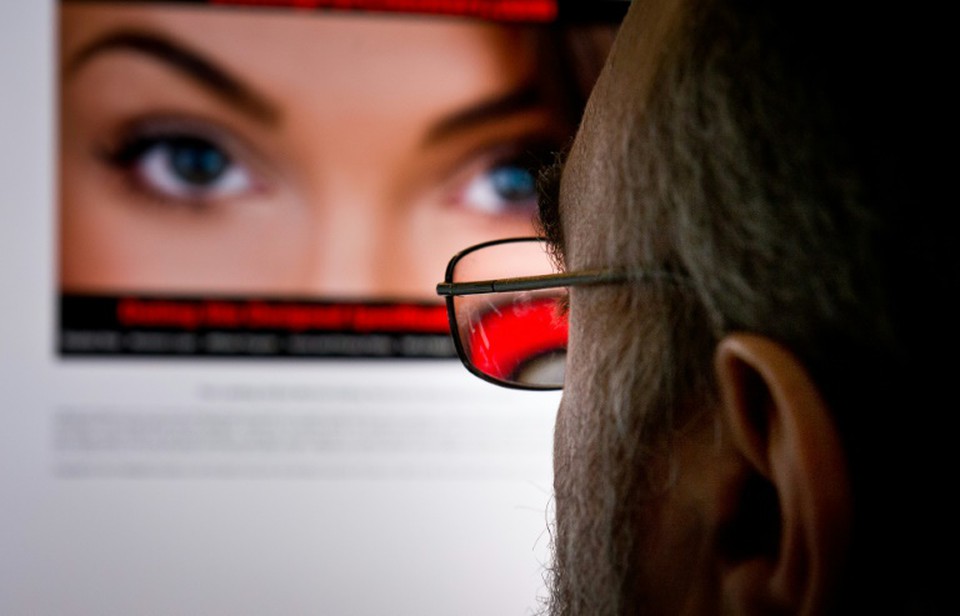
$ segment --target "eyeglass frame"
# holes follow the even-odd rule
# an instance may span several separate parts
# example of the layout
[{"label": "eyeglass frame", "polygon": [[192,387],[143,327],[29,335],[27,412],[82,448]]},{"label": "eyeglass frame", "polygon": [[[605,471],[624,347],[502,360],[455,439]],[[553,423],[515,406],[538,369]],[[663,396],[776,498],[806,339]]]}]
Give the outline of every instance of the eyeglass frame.
[{"label": "eyeglass frame", "polygon": [[483,242],[461,250],[452,257],[447,266],[443,282],[437,284],[436,294],[445,298],[451,335],[461,362],[468,371],[485,381],[507,388],[532,391],[553,391],[562,389],[564,385],[530,385],[498,379],[479,370],[467,356],[462,344],[456,317],[454,298],[460,296],[525,291],[533,291],[575,286],[592,286],[662,278],[677,279],[676,275],[666,270],[655,271],[632,269],[594,269],[530,276],[495,279],[458,283],[452,281],[454,270],[461,259],[469,254],[488,247],[510,243],[531,242],[547,243],[547,239],[542,236],[504,238]]}]

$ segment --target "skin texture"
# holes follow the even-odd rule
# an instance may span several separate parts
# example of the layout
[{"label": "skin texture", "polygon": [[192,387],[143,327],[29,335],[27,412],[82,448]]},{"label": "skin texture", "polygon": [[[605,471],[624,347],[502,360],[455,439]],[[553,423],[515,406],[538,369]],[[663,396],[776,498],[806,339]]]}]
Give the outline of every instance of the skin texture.
[{"label": "skin texture", "polygon": [[[677,493],[655,504],[655,495],[664,495],[663,485],[670,473],[669,460],[662,458],[663,444],[656,441],[653,426],[645,426],[644,413],[653,414],[660,405],[653,358],[645,368],[635,362],[644,353],[639,342],[660,334],[652,302],[635,311],[633,299],[621,288],[575,288],[571,290],[570,331],[567,375],[555,433],[556,553],[552,614],[616,614],[647,609],[654,613],[650,587],[656,580],[644,577],[632,562],[632,554],[654,551],[664,555],[682,547],[683,558],[668,559],[668,563],[690,563],[704,541],[701,521]],[[566,268],[573,270],[619,265],[616,247],[621,241],[615,222],[623,188],[622,163],[608,145],[621,139],[621,132],[644,88],[645,63],[650,56],[646,22],[636,9],[630,11],[588,105],[583,122],[564,167],[557,217],[563,232],[562,252]],[[648,530],[662,527],[666,515],[684,509],[683,523],[670,527],[677,532],[661,535],[654,547]],[[685,583],[671,576],[672,566],[659,571],[672,582],[659,590],[682,596]],[[632,315],[624,324],[609,318],[612,311]],[[669,365],[671,358],[663,356],[661,365]]]},{"label": "skin texture", "polygon": [[[834,414],[805,361],[784,344],[770,336],[720,328],[698,280],[687,276],[675,281],[613,287],[572,288],[567,373],[555,434],[556,527],[551,614],[821,614],[836,609],[845,577],[853,517],[849,465]],[[682,237],[671,247],[671,199],[684,196],[684,185],[668,185],[653,151],[680,102],[662,97],[659,82],[670,69],[666,50],[673,49],[696,8],[673,0],[632,5],[588,106],[583,122],[565,164],[556,209],[544,205],[541,215],[569,270],[620,267],[672,271],[688,269],[684,250],[697,250],[695,236]],[[680,169],[691,160],[682,152],[672,163]]]},{"label": "skin texture", "polygon": [[[61,8],[61,286],[72,292],[219,292],[355,298],[428,298],[451,253],[463,246],[498,237],[530,234],[535,203],[531,195],[507,198],[491,184],[494,173],[539,162],[529,159],[556,147],[571,132],[565,104],[537,80],[543,39],[531,31],[456,20],[409,20],[378,16],[315,16],[277,12],[197,10],[193,8],[65,3]],[[191,186],[169,170],[169,139],[186,135],[213,145],[230,158],[229,171],[209,185]],[[236,86],[218,90],[205,78],[139,44],[116,44],[117,34],[155,37],[206,61]],[[153,146],[137,146],[137,140],[154,139]]]}]

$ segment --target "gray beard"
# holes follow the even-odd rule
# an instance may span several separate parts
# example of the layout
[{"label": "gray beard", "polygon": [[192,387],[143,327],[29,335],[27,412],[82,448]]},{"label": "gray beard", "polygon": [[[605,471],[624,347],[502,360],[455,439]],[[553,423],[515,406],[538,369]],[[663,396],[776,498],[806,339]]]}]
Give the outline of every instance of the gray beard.
[{"label": "gray beard", "polygon": [[569,616],[593,614],[597,616],[616,615],[622,613],[623,602],[624,572],[617,569],[608,557],[616,530],[600,520],[610,519],[609,512],[600,511],[600,504],[581,497],[574,499],[564,499],[553,527],[553,560],[548,573],[549,600],[546,612],[551,616]]},{"label": "gray beard", "polygon": [[[650,597],[643,586],[647,540],[643,530],[652,527],[652,500],[670,483],[668,444],[673,431],[688,418],[671,384],[695,382],[670,371],[677,363],[671,338],[676,335],[692,336],[693,328],[674,328],[671,321],[633,317],[628,332],[616,319],[588,318],[577,347],[570,356],[567,388],[555,432],[555,521],[551,529],[553,558],[546,578],[549,594],[545,612],[553,616],[619,616],[650,611]],[[608,301],[596,303],[606,308],[617,304],[616,296],[605,294]],[[637,315],[643,312],[627,308],[622,313]]]},{"label": "gray beard", "polygon": [[[611,616],[638,613],[645,602],[638,583],[637,556],[644,553],[642,537],[643,513],[636,505],[648,490],[648,477],[624,469],[644,468],[643,464],[616,461],[619,456],[603,455],[623,448],[595,447],[589,463],[570,464],[558,473],[555,483],[556,517],[551,530],[553,558],[548,574],[549,601],[547,607],[549,616]],[[601,473],[591,472],[595,468],[607,469]]]},{"label": "gray beard", "polygon": [[638,399],[613,400],[608,392],[637,391],[623,388],[636,375],[625,373],[616,357],[597,363],[603,382],[589,388],[584,399],[591,401],[590,412],[575,414],[582,419],[561,416],[557,424],[555,454],[555,521],[551,529],[553,559],[547,575],[549,598],[546,607],[550,616],[610,616],[635,613],[643,603],[638,589],[634,559],[643,552],[638,530],[643,527],[643,513],[638,506],[644,494],[649,493],[651,479],[644,470],[649,466],[643,462],[651,453],[638,436],[646,433],[638,412]]},{"label": "gray beard", "polygon": [[[555,521],[551,534],[553,556],[546,580],[550,594],[545,607],[550,616],[618,616],[653,611],[652,600],[658,589],[644,587],[650,539],[643,534],[653,526],[653,501],[670,482],[669,442],[677,429],[695,415],[715,389],[712,380],[712,351],[716,342],[708,319],[685,287],[665,283],[658,285],[576,288],[571,293],[570,315],[571,333],[563,400],[555,431],[554,464]],[[614,245],[600,262],[615,262],[620,249]],[[638,257],[627,262],[646,263]]]}]

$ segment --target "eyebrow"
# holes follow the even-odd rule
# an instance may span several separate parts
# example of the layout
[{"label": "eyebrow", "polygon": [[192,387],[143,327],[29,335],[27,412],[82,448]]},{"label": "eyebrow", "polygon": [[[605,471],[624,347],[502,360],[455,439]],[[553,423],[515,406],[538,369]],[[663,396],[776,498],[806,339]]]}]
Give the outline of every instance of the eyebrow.
[{"label": "eyebrow", "polygon": [[559,208],[560,182],[566,159],[567,149],[557,154],[554,162],[540,171],[537,180],[538,204],[537,228],[540,233],[547,241],[551,254],[557,262],[557,266],[564,266],[564,241],[562,223]]},{"label": "eyebrow", "polygon": [[241,80],[200,53],[179,42],[160,34],[145,30],[123,29],[114,31],[94,40],[77,52],[65,66],[65,74],[69,76],[96,57],[108,52],[132,52],[142,54],[176,69],[185,76],[237,110],[266,125],[277,125],[281,115],[278,107]]},{"label": "eyebrow", "polygon": [[538,108],[544,104],[544,100],[539,89],[533,83],[527,83],[509,92],[483,100],[464,109],[457,111],[435,123],[427,133],[423,143],[428,144],[443,140],[456,133],[461,132],[492,121]]}]

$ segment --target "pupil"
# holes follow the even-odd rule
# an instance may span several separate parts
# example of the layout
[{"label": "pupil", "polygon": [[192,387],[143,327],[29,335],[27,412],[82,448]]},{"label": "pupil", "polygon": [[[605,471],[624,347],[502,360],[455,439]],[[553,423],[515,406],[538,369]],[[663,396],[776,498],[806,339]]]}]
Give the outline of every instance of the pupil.
[{"label": "pupil", "polygon": [[182,179],[187,182],[198,185],[206,185],[214,182],[222,175],[230,161],[225,153],[207,141],[193,138],[189,139],[180,139],[171,143],[171,165],[174,172]]},{"label": "pupil", "polygon": [[520,167],[512,166],[505,166],[497,169],[493,172],[491,179],[497,194],[506,200],[515,201],[527,200],[535,196],[536,189],[534,177],[529,171]]}]

